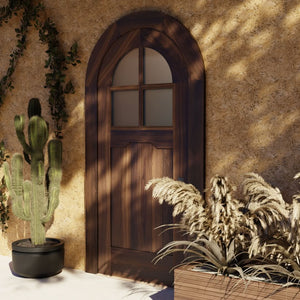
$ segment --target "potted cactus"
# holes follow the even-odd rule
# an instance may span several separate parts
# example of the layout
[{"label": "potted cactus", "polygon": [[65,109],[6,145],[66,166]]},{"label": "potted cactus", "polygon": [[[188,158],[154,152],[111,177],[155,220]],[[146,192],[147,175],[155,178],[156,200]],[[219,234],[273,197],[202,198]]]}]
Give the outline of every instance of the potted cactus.
[{"label": "potted cactus", "polygon": [[41,107],[38,99],[33,98],[29,101],[28,110],[29,123],[28,128],[28,145],[24,134],[24,116],[15,116],[14,123],[18,139],[22,145],[25,160],[30,164],[31,170],[30,172],[31,180],[23,180],[23,155],[19,153],[13,155],[11,163],[11,172],[7,161],[4,165],[5,178],[6,182],[12,202],[12,211],[18,218],[30,222],[30,229],[31,237],[27,239],[18,240],[12,243],[12,260],[14,272],[18,275],[25,277],[46,277],[54,275],[62,271],[64,263],[64,241],[57,239],[45,237],[45,224],[50,221],[59,202],[59,193],[62,174],[61,161],[62,163],[62,142],[54,138],[48,142],[48,170],[45,172],[44,149],[48,140],[49,134],[48,124],[41,116]]}]

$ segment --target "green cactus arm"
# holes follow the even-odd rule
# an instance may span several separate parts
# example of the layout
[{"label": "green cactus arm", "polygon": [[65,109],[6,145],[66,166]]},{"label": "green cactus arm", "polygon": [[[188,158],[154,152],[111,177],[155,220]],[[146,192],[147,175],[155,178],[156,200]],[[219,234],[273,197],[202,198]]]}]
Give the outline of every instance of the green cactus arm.
[{"label": "green cactus arm", "polygon": [[31,216],[25,215],[24,210],[22,203],[23,197],[19,196],[18,195],[12,203],[12,210],[15,216],[16,216],[20,219],[24,220],[25,221],[31,221]]},{"label": "green cactus arm", "polygon": [[49,141],[48,146],[49,165],[49,168],[52,169],[60,169],[61,171],[62,165],[62,144],[61,140],[55,139]]},{"label": "green cactus arm", "polygon": [[30,215],[26,215],[24,212],[24,208],[23,206],[24,202],[23,191],[23,158],[21,154],[17,153],[13,155],[12,160],[12,189],[15,193],[15,197],[13,198],[12,209],[15,215],[19,218],[23,220],[28,221],[30,220]]},{"label": "green cactus arm", "polygon": [[20,219],[24,220],[25,221],[30,221],[31,219],[30,207],[31,191],[31,183],[30,181],[26,181],[25,183],[24,181],[24,197],[23,195],[19,195],[15,197],[12,203],[12,210],[15,215],[16,216]]},{"label": "green cactus arm", "polygon": [[18,139],[21,144],[23,148],[23,150],[26,154],[31,155],[32,149],[31,151],[31,147],[26,143],[26,141],[24,133],[24,123],[25,123],[23,115],[17,115],[16,117],[15,115],[14,122],[15,128]]},{"label": "green cactus arm", "polygon": [[28,180],[26,180],[23,185],[24,195],[24,201],[23,210],[23,214],[27,221],[30,221],[31,219],[31,208],[32,190],[32,182]]},{"label": "green cactus arm", "polygon": [[32,182],[32,188],[31,211],[32,215],[31,222],[31,240],[34,245],[39,245],[45,243],[45,229],[42,221],[41,220],[45,213],[47,206],[47,199],[45,193],[45,182],[44,177],[45,179],[44,162],[42,161],[38,161],[35,167],[32,163],[32,170],[31,174]]},{"label": "green cactus arm", "polygon": [[11,177],[11,187],[17,196],[22,196],[23,194],[23,158],[21,154],[17,153],[13,155],[11,163],[12,174]]},{"label": "green cactus arm", "polygon": [[45,215],[42,220],[43,223],[49,222],[54,213],[55,210],[59,203],[60,184],[62,176],[62,169],[61,165],[62,161],[62,144],[60,140],[51,140],[48,145],[49,167],[48,173],[49,181],[49,200],[47,213]]},{"label": "green cactus arm", "polygon": [[[45,215],[41,220],[43,223],[49,222],[54,213],[54,212],[57,207],[59,203],[60,182],[61,181],[57,178],[61,178],[62,176],[62,172],[58,170],[50,170],[49,172],[49,176],[53,177],[54,175],[56,178],[56,179],[53,183],[53,181],[50,181],[49,190],[49,200],[47,213]],[[55,175],[53,174],[55,171]]]},{"label": "green cactus arm", "polygon": [[38,161],[34,169],[32,165],[31,175],[32,181],[32,186],[33,194],[31,203],[31,208],[34,215],[37,215],[37,218],[41,219],[41,218],[45,213],[47,209],[48,205],[48,200],[45,193],[45,172],[44,165],[43,161]]},{"label": "green cactus arm", "polygon": [[12,190],[11,177],[10,170],[8,162],[4,162],[3,164],[4,176],[6,184],[7,187],[11,195],[11,197],[13,196],[12,193],[14,194],[14,191]]},{"label": "green cactus arm", "polygon": [[14,213],[17,217],[26,221],[30,221],[30,214],[24,213],[23,200],[23,159],[21,154],[15,153],[12,158],[12,173],[10,174],[9,166],[7,162],[4,163],[5,180],[12,200],[12,209]]}]

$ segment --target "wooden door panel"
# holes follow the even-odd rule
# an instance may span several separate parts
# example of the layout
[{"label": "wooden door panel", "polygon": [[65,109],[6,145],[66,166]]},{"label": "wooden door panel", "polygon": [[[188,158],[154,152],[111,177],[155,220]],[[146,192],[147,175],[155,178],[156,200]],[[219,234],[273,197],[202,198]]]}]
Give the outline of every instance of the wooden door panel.
[{"label": "wooden door panel", "polygon": [[131,216],[131,212],[129,207],[130,203],[127,199],[131,199],[132,190],[130,186],[131,168],[130,162],[131,158],[127,147],[116,147],[111,150],[112,173],[111,171],[112,176],[111,181],[112,186],[111,191],[111,210],[112,218],[111,216],[112,232],[112,245],[119,247],[130,248],[130,234],[131,226],[130,222]]},{"label": "wooden door panel", "polygon": [[[174,178],[184,178],[202,190],[204,177],[204,65],[197,43],[183,25],[173,18],[160,12],[144,11],[131,14],[122,18],[110,26],[101,37],[94,49],[89,62],[86,79],[86,173],[85,190],[86,212],[86,271],[110,274],[118,274],[138,279],[158,281],[171,284],[172,278],[168,271],[177,261],[176,257],[168,257],[155,266],[152,262],[154,252],[171,239],[170,235],[160,236],[152,229],[160,224],[172,222],[170,209],[162,206],[152,200],[144,191],[144,185],[150,178],[166,176]],[[145,127],[142,121],[143,111],[143,91],[149,88],[154,89],[172,88],[173,86],[173,126],[166,128]],[[118,90],[139,90],[139,127],[123,128],[111,127],[112,121],[111,92]],[[173,83],[150,86],[143,83],[143,69],[142,47],[151,48],[163,55],[171,68]],[[139,86],[113,86],[113,73],[120,59],[134,48],[139,48]]]},{"label": "wooden door panel", "polygon": [[111,263],[112,275],[135,279],[136,280],[140,280],[152,282],[162,283],[166,284],[170,286],[173,284],[173,278],[170,273],[170,269],[174,266],[173,255],[168,256],[161,261],[156,264],[152,263],[156,253],[138,251],[129,249],[111,247]]},{"label": "wooden door panel", "polygon": [[172,169],[173,153],[172,149],[157,148],[149,143],[131,143],[124,147],[113,147],[111,150],[112,188],[111,192],[112,198],[111,212],[112,218],[112,246],[121,248],[132,249],[139,251],[155,252],[164,245],[162,244],[172,239],[171,233],[160,235],[154,228],[162,224],[168,223],[172,222],[171,217],[170,209],[164,205],[161,206],[157,201],[152,199],[151,194],[144,190],[145,184],[152,178],[166,176],[172,177]]}]

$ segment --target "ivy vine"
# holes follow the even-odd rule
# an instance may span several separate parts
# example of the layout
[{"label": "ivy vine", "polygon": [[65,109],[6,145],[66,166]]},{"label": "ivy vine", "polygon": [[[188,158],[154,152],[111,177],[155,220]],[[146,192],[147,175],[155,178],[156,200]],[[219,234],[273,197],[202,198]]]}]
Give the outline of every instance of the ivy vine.
[{"label": "ivy vine", "polygon": [[[9,221],[9,210],[7,193],[7,189],[5,181],[3,176],[0,181],[0,226],[2,230],[2,232],[5,232],[8,227],[7,224],[8,219]],[[3,163],[8,157],[3,141],[1,141],[0,144],[0,167],[1,169]]]},{"label": "ivy vine", "polygon": [[6,73],[0,81],[0,106],[2,105],[8,90],[14,89],[12,76],[15,70],[18,60],[23,54],[26,48],[28,28],[33,25],[39,32],[39,38],[42,43],[47,45],[46,51],[48,58],[45,62],[44,68],[47,69],[45,76],[45,88],[49,88],[49,94],[48,101],[52,118],[55,124],[55,134],[57,138],[62,138],[63,123],[68,121],[68,116],[65,101],[65,94],[74,93],[74,87],[71,81],[66,82],[66,77],[65,73],[69,65],[76,66],[80,61],[78,58],[78,46],[75,41],[66,55],[60,45],[58,37],[58,31],[54,22],[46,16],[45,8],[40,0],[9,0],[7,6],[0,8],[0,26],[4,23],[8,23],[12,16],[17,15],[21,10],[22,14],[20,27],[15,29],[17,40],[17,44],[10,55],[9,66]]}]

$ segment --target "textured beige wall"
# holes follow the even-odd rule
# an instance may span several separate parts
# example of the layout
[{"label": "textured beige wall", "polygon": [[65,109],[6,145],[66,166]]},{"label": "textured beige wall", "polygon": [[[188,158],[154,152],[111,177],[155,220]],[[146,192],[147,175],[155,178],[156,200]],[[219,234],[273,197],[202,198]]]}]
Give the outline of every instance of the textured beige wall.
[{"label": "textured beige wall", "polygon": [[[55,22],[60,32],[60,38],[65,49],[69,48],[73,41],[78,40],[82,64],[69,70],[69,75],[73,79],[77,93],[67,98],[67,107],[71,117],[64,131],[64,174],[60,198],[61,202],[56,212],[53,224],[48,231],[48,235],[66,239],[66,266],[84,269],[85,259],[84,176],[85,153],[84,142],[84,98],[85,78],[88,60],[95,44],[107,27],[123,15],[143,9],[156,9],[174,16],[188,28],[198,43],[203,56],[206,70],[206,164],[207,182],[214,173],[227,175],[236,183],[240,183],[243,174],[252,171],[258,172],[264,176],[267,181],[279,187],[288,201],[297,188],[292,179],[294,174],[300,170],[300,50],[300,4],[298,0],[215,0],[126,0],[118,1],[84,0],[44,0],[49,15]],[[39,96],[43,103],[43,112],[51,123],[46,102],[47,92],[43,88],[43,76],[44,46],[40,45],[36,32],[32,29],[30,33],[28,47],[15,72],[15,90],[9,94],[0,110],[0,139],[4,139],[8,149],[12,152],[21,150],[14,133],[13,118],[16,113],[23,113],[26,109],[29,98]],[[19,19],[15,17],[12,22],[0,28],[0,77],[8,65],[9,54],[14,44],[14,29]],[[12,215],[7,234],[0,235],[0,254],[9,255],[10,244],[14,239],[23,237],[28,231],[28,227],[23,228],[23,222],[17,221]],[[0,7],[7,3],[0,0]]]}]

